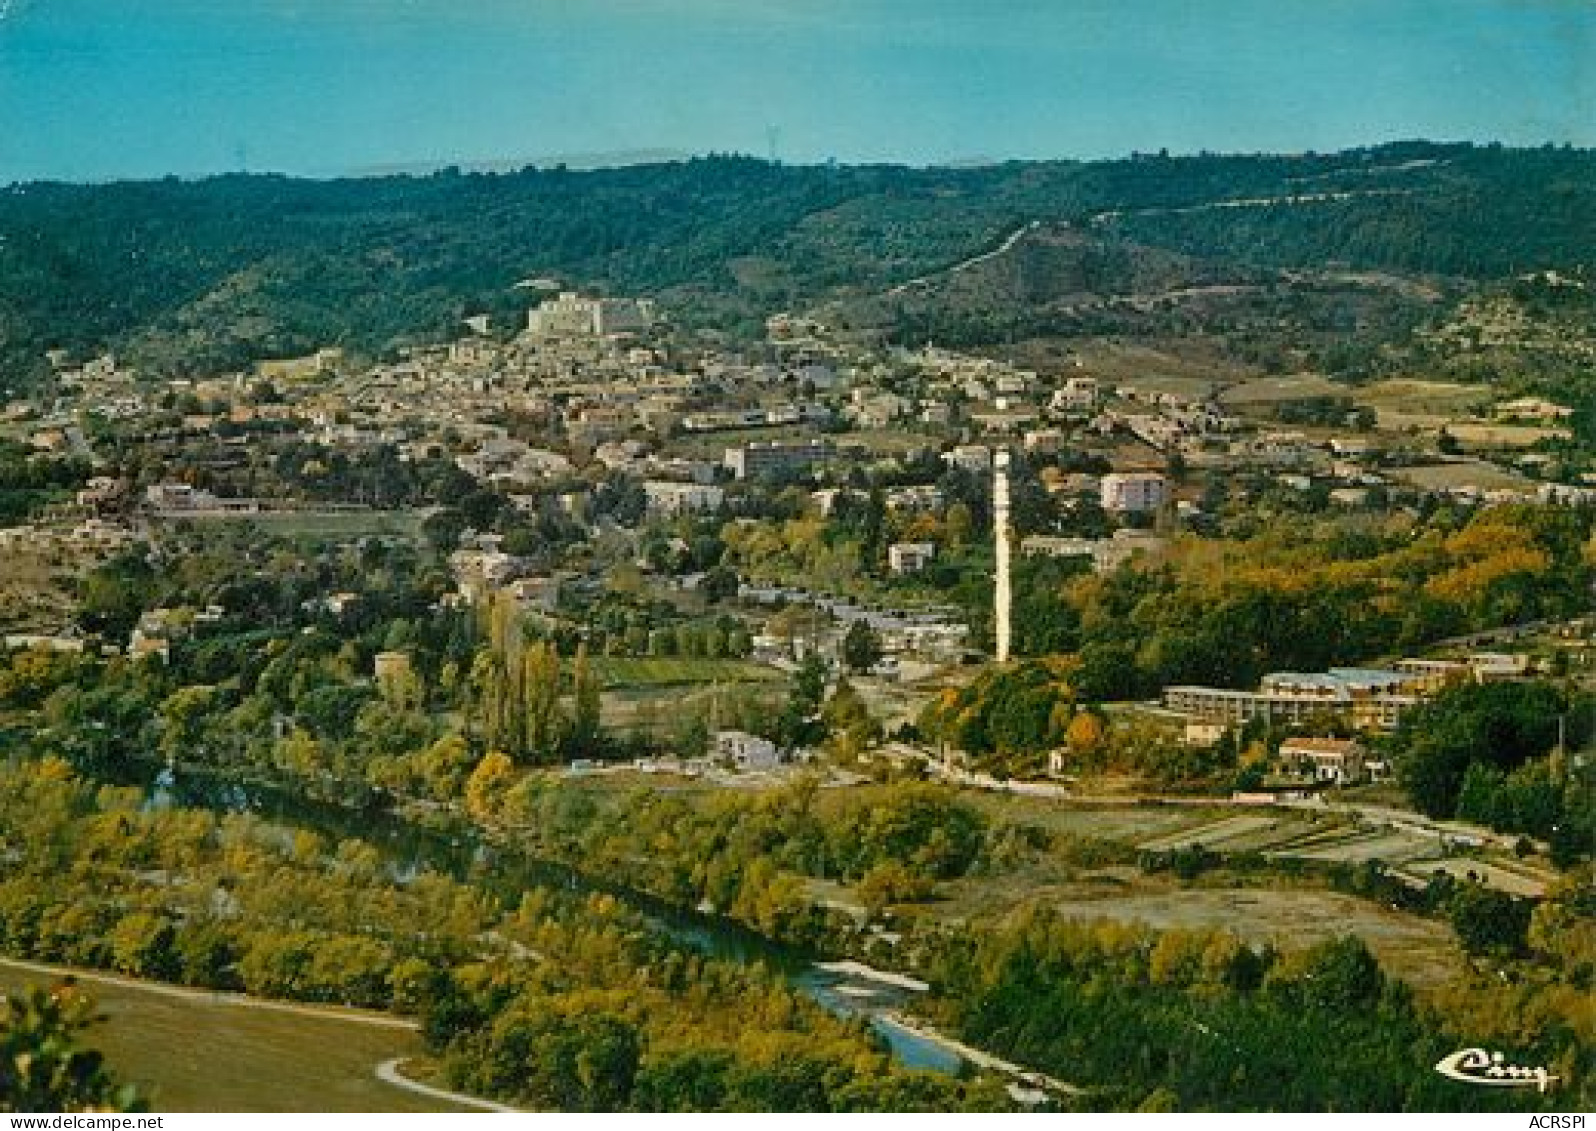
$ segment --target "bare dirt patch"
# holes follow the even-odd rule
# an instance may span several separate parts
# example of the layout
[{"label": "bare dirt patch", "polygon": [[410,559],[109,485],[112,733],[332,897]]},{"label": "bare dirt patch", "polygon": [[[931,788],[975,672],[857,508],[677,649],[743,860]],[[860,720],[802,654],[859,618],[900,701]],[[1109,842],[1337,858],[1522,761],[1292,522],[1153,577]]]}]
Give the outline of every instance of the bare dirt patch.
[{"label": "bare dirt patch", "polygon": [[1159,929],[1229,929],[1252,944],[1298,949],[1348,933],[1362,938],[1390,972],[1414,984],[1433,984],[1444,981],[1457,971],[1462,959],[1450,929],[1441,923],[1391,911],[1352,896],[1332,892],[1231,888],[1180,890],[1157,893],[1107,893],[1095,899],[1069,895],[1043,897],[1047,905],[1072,918],[1086,920],[1103,918],[1141,922]]},{"label": "bare dirt patch", "polygon": [[1219,400],[1228,405],[1242,407],[1321,397],[1348,396],[1349,388],[1338,384],[1319,374],[1305,374],[1258,378],[1224,389]]},{"label": "bare dirt patch", "polygon": [[1480,490],[1514,489],[1523,490],[1535,485],[1524,477],[1482,460],[1461,459],[1454,461],[1430,465],[1393,468],[1390,473],[1393,477],[1425,490],[1444,490],[1471,487]]}]

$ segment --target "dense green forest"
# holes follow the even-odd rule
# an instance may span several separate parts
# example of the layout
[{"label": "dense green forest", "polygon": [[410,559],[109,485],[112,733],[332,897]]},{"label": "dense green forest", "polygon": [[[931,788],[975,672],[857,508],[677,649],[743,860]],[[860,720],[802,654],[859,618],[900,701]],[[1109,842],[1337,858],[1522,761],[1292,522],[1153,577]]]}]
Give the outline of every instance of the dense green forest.
[{"label": "dense green forest", "polygon": [[[1123,924],[1074,924],[1046,911],[1037,911],[1004,928],[952,939],[937,967],[937,982],[962,1030],[974,1040],[1054,1074],[1117,1082],[1094,1098],[1105,1106],[1151,1110],[1444,1110],[1464,1102],[1473,1110],[1526,1104],[1526,1096],[1460,1095],[1430,1068],[1455,1042],[1450,1025],[1466,1025],[1470,1040],[1509,1021],[1496,1011],[1524,1006],[1497,1000],[1487,986],[1467,1018],[1455,1014],[1444,1027],[1404,984],[1388,978],[1360,940],[1346,936],[1289,955],[1251,949],[1226,933],[1196,930],[1153,933]],[[1579,1034],[1567,1020],[1537,1032],[1533,1052],[1566,1073],[1580,1061]]]},{"label": "dense green forest", "polygon": [[[1137,157],[1105,162],[1012,163],[973,169],[916,169],[896,166],[788,167],[737,156],[580,173],[561,169],[321,181],[238,174],[198,181],[15,185],[0,197],[0,373],[10,385],[40,376],[45,348],[115,349],[154,372],[204,372],[333,344],[373,355],[418,337],[446,336],[462,315],[488,311],[514,320],[528,303],[520,279],[552,275],[569,284],[665,295],[675,318],[748,333],[772,310],[830,298],[865,296],[993,247],[1026,220],[1091,231],[1089,255],[1068,255],[1067,269],[1101,292],[1150,278],[1215,276],[1259,269],[1342,266],[1489,280],[1536,268],[1568,267],[1596,259],[1596,153],[1407,143],[1329,155]],[[1213,209],[1221,201],[1273,202]]]}]

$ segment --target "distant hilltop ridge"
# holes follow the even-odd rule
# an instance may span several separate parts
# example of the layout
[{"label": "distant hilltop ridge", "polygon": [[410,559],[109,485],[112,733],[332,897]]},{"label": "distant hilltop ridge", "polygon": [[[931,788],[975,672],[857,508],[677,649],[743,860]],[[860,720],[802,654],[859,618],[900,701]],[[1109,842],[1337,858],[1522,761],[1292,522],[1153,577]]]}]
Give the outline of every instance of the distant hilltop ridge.
[{"label": "distant hilltop ridge", "polygon": [[[674,160],[650,150],[597,156],[663,159],[655,163],[575,170],[564,176],[522,166],[510,172],[313,180],[262,174],[85,185],[37,182],[0,191],[0,388],[24,394],[50,380],[49,350],[87,358],[111,350],[145,375],[199,375],[246,370],[259,358],[302,356],[329,345],[369,358],[457,333],[465,318],[484,314],[495,327],[522,323],[530,300],[518,281],[549,278],[583,295],[650,297],[674,327],[713,329],[741,342],[757,341],[775,312],[815,313],[846,332],[963,348],[1047,338],[1225,336],[1239,363],[1354,368],[1421,325],[1444,326],[1467,295],[1543,271],[1583,281],[1596,256],[1596,150],[1402,142],[1324,154],[1140,156],[1108,161],[1018,161],[972,167],[780,164],[733,154]],[[1528,297],[1573,325],[1582,289],[1561,287]]]},{"label": "distant hilltop ridge", "polygon": [[680,162],[690,159],[692,155],[685,151],[660,148],[564,153],[514,159],[492,159],[463,162],[443,160],[390,163],[360,166],[341,171],[338,175],[355,178],[413,175],[429,175],[448,168],[457,168],[463,172],[492,173],[511,173],[527,168],[549,169],[560,167],[580,171],[588,171]]},{"label": "distant hilltop ridge", "polygon": [[[561,167],[574,171],[593,171],[678,163],[712,155],[667,148],[644,148],[601,151],[559,153],[532,157],[485,159],[470,161],[424,160],[363,165],[336,171],[324,171],[325,176],[359,178],[391,176],[426,176],[451,168],[470,173],[513,173],[529,168],[545,170]],[[975,154],[967,156],[929,162],[920,167],[932,169],[978,169],[1013,163],[1029,163],[1026,159]],[[839,162],[793,160],[782,163],[802,166],[831,165]],[[1057,160],[1075,162],[1078,158],[1037,159],[1043,161]]]}]

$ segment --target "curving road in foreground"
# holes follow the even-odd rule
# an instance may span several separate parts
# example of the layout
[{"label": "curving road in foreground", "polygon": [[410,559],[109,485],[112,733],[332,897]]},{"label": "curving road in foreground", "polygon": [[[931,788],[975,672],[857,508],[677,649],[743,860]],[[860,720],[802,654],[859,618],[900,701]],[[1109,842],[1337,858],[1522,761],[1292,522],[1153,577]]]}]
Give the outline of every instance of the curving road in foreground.
[{"label": "curving road in foreground", "polygon": [[445,1090],[420,1083],[402,1074],[400,1068],[406,1058],[393,1058],[376,1065],[375,1075],[381,1082],[430,1098],[470,1108],[501,1113],[514,1113],[523,1110],[515,1107],[469,1095]]}]

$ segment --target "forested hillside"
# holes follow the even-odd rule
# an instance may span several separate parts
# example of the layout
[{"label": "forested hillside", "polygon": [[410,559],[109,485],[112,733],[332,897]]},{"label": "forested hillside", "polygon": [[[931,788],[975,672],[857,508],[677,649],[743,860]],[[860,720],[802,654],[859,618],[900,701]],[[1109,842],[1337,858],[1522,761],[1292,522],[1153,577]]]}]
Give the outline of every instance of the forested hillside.
[{"label": "forested hillside", "polygon": [[[864,299],[994,248],[1021,225],[1036,220],[1052,231],[1018,293],[1021,307],[1071,294],[1116,294],[1301,268],[1390,271],[1485,282],[1535,268],[1570,268],[1596,260],[1596,152],[1566,149],[1519,150],[1409,143],[1331,155],[1138,157],[1107,163],[1016,163],[978,168],[787,167],[738,156],[580,173],[559,170],[320,181],[238,175],[193,182],[16,185],[0,195],[0,377],[14,388],[41,375],[45,348],[117,349],[153,373],[206,372],[333,343],[374,354],[412,339],[446,334],[462,315],[483,311],[517,317],[529,300],[514,284],[530,276],[553,276],[569,285],[661,294],[674,318],[749,334],[770,311],[832,299]],[[1015,331],[977,320],[963,326],[962,338]],[[915,322],[926,313],[887,304],[885,319]],[[956,322],[964,297],[947,297]]]}]

